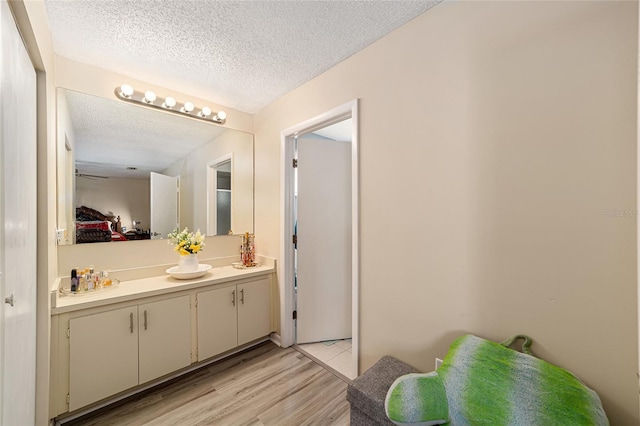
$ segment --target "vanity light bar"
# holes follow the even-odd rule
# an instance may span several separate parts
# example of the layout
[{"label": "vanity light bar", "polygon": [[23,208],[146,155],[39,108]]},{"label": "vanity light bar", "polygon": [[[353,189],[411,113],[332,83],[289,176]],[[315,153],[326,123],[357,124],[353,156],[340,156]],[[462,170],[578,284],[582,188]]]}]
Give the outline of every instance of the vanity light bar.
[{"label": "vanity light bar", "polygon": [[174,98],[169,96],[165,98],[158,97],[153,91],[140,92],[135,90],[129,85],[125,84],[116,88],[114,92],[117,98],[124,101],[138,104],[144,106],[151,107],[201,120],[218,124],[224,124],[226,121],[226,114],[223,110],[216,113],[212,113],[211,109],[207,107],[198,108],[192,102],[186,101],[183,103],[177,102]]}]

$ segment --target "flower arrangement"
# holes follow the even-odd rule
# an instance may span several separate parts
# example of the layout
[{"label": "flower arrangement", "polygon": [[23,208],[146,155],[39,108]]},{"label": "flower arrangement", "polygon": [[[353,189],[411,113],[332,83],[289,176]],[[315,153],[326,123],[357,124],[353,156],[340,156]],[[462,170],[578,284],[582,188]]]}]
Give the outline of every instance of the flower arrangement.
[{"label": "flower arrangement", "polygon": [[205,244],[204,241],[204,237],[198,229],[196,233],[191,232],[190,233],[186,227],[180,233],[177,228],[168,235],[169,240],[168,243],[174,245],[174,250],[182,255],[195,254],[202,250]]}]

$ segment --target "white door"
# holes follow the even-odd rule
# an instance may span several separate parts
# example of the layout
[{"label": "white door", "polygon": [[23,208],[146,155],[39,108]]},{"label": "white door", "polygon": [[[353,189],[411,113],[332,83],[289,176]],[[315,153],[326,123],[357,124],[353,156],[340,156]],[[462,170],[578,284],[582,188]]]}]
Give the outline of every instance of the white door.
[{"label": "white door", "polygon": [[298,139],[298,157],[297,256],[297,344],[327,340],[351,338],[352,330],[351,241],[352,237],[351,192],[351,143],[304,137]]},{"label": "white door", "polygon": [[178,177],[172,177],[150,172],[150,191],[151,195],[150,204],[151,226],[151,239],[162,239],[167,238],[167,235],[179,226],[178,205],[179,207],[178,192],[179,184]]},{"label": "white door", "polygon": [[26,425],[35,424],[36,314],[36,183],[37,176],[36,131],[36,75],[13,19],[6,0],[1,0],[0,5],[1,52],[0,85],[0,203],[0,242],[0,307],[0,422],[4,425]]}]

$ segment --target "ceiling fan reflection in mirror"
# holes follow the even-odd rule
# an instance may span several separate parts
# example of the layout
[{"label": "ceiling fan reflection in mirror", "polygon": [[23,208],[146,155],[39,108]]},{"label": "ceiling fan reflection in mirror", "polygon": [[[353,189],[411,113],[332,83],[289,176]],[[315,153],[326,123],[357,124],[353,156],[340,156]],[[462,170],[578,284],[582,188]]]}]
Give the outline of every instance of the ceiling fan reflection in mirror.
[{"label": "ceiling fan reflection in mirror", "polygon": [[84,178],[92,180],[103,179],[107,179],[110,177],[106,176],[103,176],[87,174],[80,173],[78,169],[75,169],[75,176],[80,178]]}]

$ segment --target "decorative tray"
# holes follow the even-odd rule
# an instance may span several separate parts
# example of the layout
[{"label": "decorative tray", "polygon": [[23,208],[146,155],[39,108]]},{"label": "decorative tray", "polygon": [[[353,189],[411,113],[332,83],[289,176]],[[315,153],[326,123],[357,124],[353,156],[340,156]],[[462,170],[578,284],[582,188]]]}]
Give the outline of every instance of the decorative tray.
[{"label": "decorative tray", "polygon": [[119,287],[120,281],[116,279],[112,279],[112,284],[101,288],[95,288],[91,290],[82,291],[76,292],[71,292],[70,287],[59,287],[59,293],[64,296],[78,297],[87,296],[108,291]]},{"label": "decorative tray", "polygon": [[177,279],[192,279],[201,277],[205,275],[213,266],[206,264],[199,264],[197,271],[183,272],[178,271],[178,266],[175,266],[166,270],[166,273]]},{"label": "decorative tray", "polygon": [[233,268],[238,269],[242,269],[256,267],[260,266],[260,263],[258,262],[254,262],[254,264],[250,266],[245,265],[243,262],[232,262],[231,265]]}]

